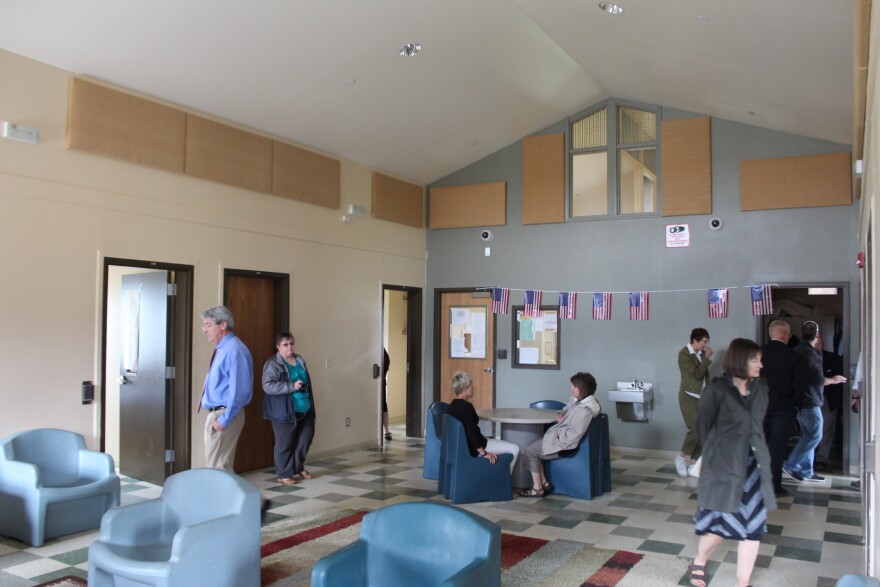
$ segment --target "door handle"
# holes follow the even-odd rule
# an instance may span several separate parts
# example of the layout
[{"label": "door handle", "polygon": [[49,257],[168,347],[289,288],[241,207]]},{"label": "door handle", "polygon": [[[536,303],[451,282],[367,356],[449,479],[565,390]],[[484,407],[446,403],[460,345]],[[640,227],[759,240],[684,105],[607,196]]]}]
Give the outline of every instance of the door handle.
[{"label": "door handle", "polygon": [[117,381],[119,385],[124,385],[128,382],[125,376],[124,375],[120,375]]},{"label": "door handle", "polygon": [[489,368],[485,368],[483,371],[490,374],[495,372],[494,368],[492,367],[487,367]]}]

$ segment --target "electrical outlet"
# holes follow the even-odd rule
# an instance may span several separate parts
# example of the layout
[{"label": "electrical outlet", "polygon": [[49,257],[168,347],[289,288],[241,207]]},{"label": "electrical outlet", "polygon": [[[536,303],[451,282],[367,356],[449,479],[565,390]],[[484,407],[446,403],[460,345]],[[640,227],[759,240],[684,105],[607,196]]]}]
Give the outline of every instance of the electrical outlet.
[{"label": "electrical outlet", "polygon": [[346,427],[350,427],[351,423],[351,419],[350,417],[346,417],[345,421],[345,425]]}]

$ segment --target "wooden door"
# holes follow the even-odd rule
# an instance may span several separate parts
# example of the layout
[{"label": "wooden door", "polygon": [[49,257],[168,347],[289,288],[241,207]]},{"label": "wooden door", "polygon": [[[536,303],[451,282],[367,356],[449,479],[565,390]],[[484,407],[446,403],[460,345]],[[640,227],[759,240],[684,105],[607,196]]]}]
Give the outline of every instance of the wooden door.
[{"label": "wooden door", "polygon": [[225,281],[225,304],[235,319],[234,333],[243,341],[253,355],[254,377],[253,398],[245,408],[245,425],[237,446],[234,468],[236,472],[244,472],[273,465],[274,437],[270,421],[263,419],[262,410],[264,392],[262,388],[262,368],[266,360],[276,352],[274,341],[276,326],[276,286],[273,278],[254,275],[243,275],[227,274]]},{"label": "wooden door", "polygon": [[[471,375],[474,383],[474,395],[472,402],[476,409],[495,408],[495,317],[493,313],[491,296],[484,292],[447,292],[440,292],[440,311],[437,322],[439,326],[437,333],[438,342],[435,346],[439,353],[439,379],[437,383],[439,391],[439,400],[449,402],[454,398],[450,385],[451,378],[455,372],[461,370]],[[465,314],[470,323],[462,324]],[[468,352],[464,354],[461,349],[462,343]],[[484,317],[484,325],[479,324],[479,319]]]}]

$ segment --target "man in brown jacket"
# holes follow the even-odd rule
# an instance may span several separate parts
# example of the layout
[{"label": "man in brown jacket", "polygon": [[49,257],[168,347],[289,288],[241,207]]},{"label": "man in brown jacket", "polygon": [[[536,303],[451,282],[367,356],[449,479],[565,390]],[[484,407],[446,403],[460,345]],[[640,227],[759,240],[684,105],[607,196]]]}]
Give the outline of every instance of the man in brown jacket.
[{"label": "man in brown jacket", "polygon": [[697,461],[701,454],[701,446],[694,431],[698,403],[702,389],[709,380],[708,370],[711,363],[710,359],[714,351],[709,345],[710,340],[708,331],[703,328],[694,328],[690,336],[690,343],[680,350],[678,356],[678,365],[681,376],[681,381],[679,395],[679,405],[687,431],[679,454],[675,458],[676,472],[683,477],[690,475],[695,477],[699,476],[699,467],[695,464],[689,466],[689,460]]}]

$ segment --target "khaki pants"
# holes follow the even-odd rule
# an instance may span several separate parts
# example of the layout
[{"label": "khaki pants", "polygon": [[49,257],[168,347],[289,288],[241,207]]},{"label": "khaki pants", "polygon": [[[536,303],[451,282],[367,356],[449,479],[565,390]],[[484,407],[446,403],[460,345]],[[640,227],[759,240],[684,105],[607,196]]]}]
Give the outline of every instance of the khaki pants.
[{"label": "khaki pants", "polygon": [[699,400],[689,395],[684,391],[679,391],[679,400],[681,413],[687,428],[687,432],[681,448],[681,452],[686,455],[695,460],[701,456],[701,446],[698,441],[695,432],[695,424],[698,404]]},{"label": "khaki pants", "polygon": [[206,462],[206,467],[226,470],[234,473],[233,468],[237,443],[245,422],[245,415],[244,410],[240,411],[236,418],[222,431],[218,431],[213,428],[213,423],[225,412],[225,408],[221,408],[208,413],[204,435]]}]

